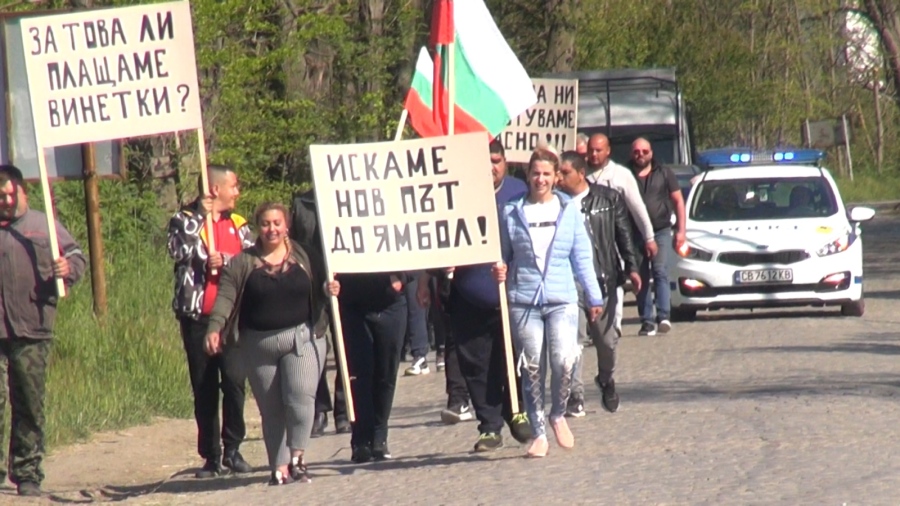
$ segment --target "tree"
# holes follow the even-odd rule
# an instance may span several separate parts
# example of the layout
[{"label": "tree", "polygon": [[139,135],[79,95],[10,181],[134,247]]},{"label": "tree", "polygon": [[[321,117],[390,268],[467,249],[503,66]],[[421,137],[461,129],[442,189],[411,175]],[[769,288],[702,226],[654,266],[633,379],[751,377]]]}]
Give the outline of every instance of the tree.
[{"label": "tree", "polygon": [[884,58],[890,71],[889,75],[894,84],[895,93],[893,98],[900,107],[900,94],[895,90],[900,90],[900,6],[896,0],[864,0],[865,13],[879,36]]},{"label": "tree", "polygon": [[575,23],[579,0],[547,0],[545,4],[549,30],[546,65],[550,72],[561,72],[573,70],[574,61],[576,29]]}]

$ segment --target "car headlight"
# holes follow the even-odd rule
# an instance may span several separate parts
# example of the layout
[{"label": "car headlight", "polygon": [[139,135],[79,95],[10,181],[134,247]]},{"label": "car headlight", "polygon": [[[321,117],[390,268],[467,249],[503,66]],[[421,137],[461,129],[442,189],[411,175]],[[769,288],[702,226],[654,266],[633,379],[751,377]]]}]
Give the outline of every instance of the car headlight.
[{"label": "car headlight", "polygon": [[856,237],[850,230],[846,230],[842,235],[818,249],[816,253],[821,257],[839,253],[847,250],[854,241]]},{"label": "car headlight", "polygon": [[683,258],[701,261],[710,261],[714,257],[712,253],[708,251],[689,244],[686,241],[677,251],[678,255]]}]

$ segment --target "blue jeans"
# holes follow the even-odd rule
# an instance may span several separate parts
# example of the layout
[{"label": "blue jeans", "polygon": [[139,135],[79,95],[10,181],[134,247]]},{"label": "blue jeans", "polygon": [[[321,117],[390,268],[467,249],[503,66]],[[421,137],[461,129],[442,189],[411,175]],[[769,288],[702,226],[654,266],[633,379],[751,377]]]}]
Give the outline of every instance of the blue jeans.
[{"label": "blue jeans", "polygon": [[421,307],[416,298],[416,294],[418,287],[418,277],[414,276],[405,286],[405,294],[407,301],[407,315],[406,340],[408,340],[409,350],[413,360],[425,357],[429,350],[429,341],[427,320],[428,316],[428,309]]},{"label": "blue jeans", "polygon": [[516,347],[520,354],[518,362],[522,375],[522,396],[535,439],[546,434],[544,405],[547,356],[551,373],[551,403],[550,416],[551,420],[563,417],[571,388],[574,369],[580,354],[577,338],[580,309],[576,303],[535,306],[514,304],[510,306],[511,328]]},{"label": "blue jeans", "polygon": [[[670,287],[668,277],[668,256],[670,251],[673,237],[671,228],[666,228],[655,232],[654,238],[658,246],[658,252],[655,258],[651,260],[645,256],[642,261],[640,268],[640,273],[642,286],[636,297],[639,315],[642,323],[653,323],[669,319],[670,315]],[[650,293],[650,284],[651,274],[654,283],[656,314],[656,319],[653,315],[654,299]]]}]

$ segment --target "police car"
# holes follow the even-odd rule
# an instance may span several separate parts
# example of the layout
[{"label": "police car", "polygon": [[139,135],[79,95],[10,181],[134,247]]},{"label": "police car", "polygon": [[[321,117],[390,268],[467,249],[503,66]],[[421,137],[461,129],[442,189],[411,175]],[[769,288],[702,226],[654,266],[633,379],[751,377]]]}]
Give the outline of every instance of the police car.
[{"label": "police car", "polygon": [[861,223],[871,219],[876,211],[865,207],[845,208],[834,180],[821,163],[825,154],[817,150],[804,150],[760,152],[733,150],[709,150],[699,155],[699,165],[705,169],[691,189],[686,204],[686,244],[678,251],[670,265],[672,320],[692,320],[701,309],[803,306],[839,306],[844,316],[862,316],[864,310]]}]

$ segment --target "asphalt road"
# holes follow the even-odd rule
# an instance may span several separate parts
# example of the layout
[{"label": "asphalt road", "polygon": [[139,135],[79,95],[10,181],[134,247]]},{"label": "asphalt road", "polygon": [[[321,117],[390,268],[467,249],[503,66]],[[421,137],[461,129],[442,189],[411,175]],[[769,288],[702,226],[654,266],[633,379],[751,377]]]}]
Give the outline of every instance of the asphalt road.
[{"label": "asphalt road", "polygon": [[[445,401],[442,374],[399,380],[390,440],[394,461],[358,466],[350,463],[349,437],[331,434],[315,440],[309,452],[313,483],[283,487],[266,487],[265,453],[260,440],[247,442],[245,456],[261,469],[251,477],[200,482],[189,477],[177,477],[157,487],[154,493],[125,501],[146,504],[364,504],[565,504],[900,504],[900,459],[895,441],[900,417],[900,311],[900,216],[880,216],[864,227],[867,311],[863,318],[842,318],[835,309],[731,311],[702,316],[697,322],[678,324],[668,336],[638,337],[634,305],[626,307],[625,337],[620,341],[620,368],[617,379],[622,399],[621,411],[613,415],[601,410],[598,391],[588,388],[588,416],[571,422],[578,446],[569,452],[552,445],[549,456],[542,460],[523,459],[524,449],[507,436],[507,447],[486,457],[469,452],[477,436],[474,422],[444,427],[438,417]],[[587,372],[595,370],[593,349],[586,349]],[[253,413],[252,428],[258,431],[258,415]]]}]

